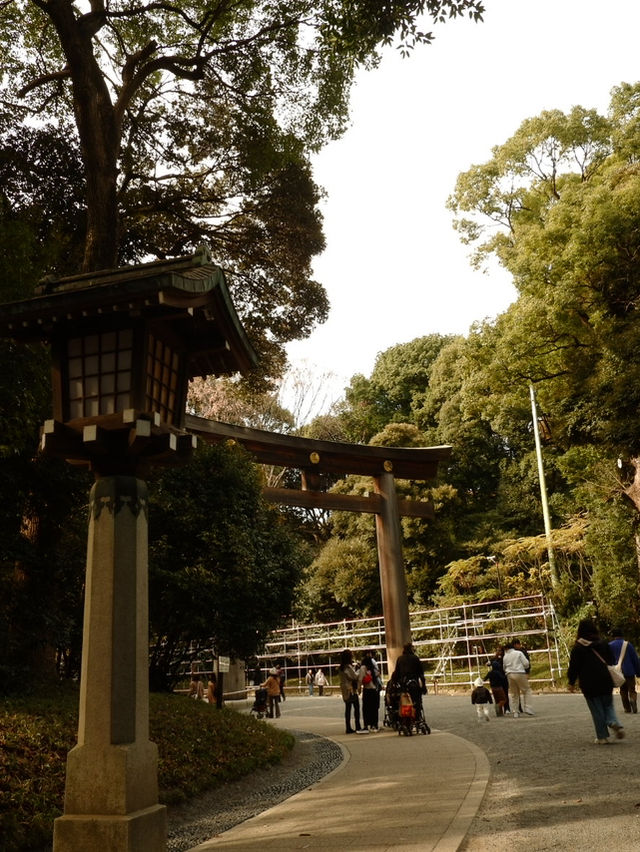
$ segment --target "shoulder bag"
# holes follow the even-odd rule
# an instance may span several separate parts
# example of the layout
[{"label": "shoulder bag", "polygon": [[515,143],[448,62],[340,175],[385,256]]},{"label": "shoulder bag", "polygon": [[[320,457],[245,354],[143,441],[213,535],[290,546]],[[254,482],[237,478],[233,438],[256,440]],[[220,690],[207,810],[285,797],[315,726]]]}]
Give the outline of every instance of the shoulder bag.
[{"label": "shoulder bag", "polygon": [[621,665],[621,660],[618,665],[609,665],[598,652],[593,647],[592,649],[594,653],[607,668],[614,687],[619,687],[625,683],[625,677],[618,666]]}]

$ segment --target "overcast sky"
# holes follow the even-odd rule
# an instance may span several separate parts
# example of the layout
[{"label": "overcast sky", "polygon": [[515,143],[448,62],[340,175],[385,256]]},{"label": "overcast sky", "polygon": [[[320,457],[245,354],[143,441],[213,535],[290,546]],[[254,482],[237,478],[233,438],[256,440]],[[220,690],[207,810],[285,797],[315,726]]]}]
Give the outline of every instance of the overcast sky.
[{"label": "overcast sky", "polygon": [[353,94],[351,129],[314,159],[315,178],[328,194],[322,206],[327,248],[314,264],[314,275],[326,287],[331,303],[330,319],[306,340],[288,346],[290,363],[336,374],[333,395],[337,397],[354,373],[370,374],[379,351],[430,333],[466,333],[473,321],[495,316],[507,307],[515,295],[508,276],[499,268],[486,275],[470,269],[467,248],[460,243],[445,205],[460,172],[489,158],[492,147],[505,141],[525,119],[548,109],[569,110],[574,104],[606,111],[612,86],[640,79],[640,1],[634,0],[487,0],[484,24],[457,20],[438,27],[434,44],[417,48],[408,60],[389,50],[378,70],[360,74]]}]

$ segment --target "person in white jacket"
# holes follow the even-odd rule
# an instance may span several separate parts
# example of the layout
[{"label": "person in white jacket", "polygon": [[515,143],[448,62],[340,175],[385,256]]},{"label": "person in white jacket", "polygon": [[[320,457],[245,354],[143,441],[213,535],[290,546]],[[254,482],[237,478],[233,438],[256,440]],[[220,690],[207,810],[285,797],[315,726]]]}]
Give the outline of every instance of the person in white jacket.
[{"label": "person in white jacket", "polygon": [[519,717],[518,706],[522,706],[522,712],[527,715],[535,715],[531,705],[531,690],[527,673],[529,669],[529,661],[523,652],[513,647],[513,643],[508,644],[503,657],[503,668],[508,680],[509,688],[509,700],[513,718]]}]

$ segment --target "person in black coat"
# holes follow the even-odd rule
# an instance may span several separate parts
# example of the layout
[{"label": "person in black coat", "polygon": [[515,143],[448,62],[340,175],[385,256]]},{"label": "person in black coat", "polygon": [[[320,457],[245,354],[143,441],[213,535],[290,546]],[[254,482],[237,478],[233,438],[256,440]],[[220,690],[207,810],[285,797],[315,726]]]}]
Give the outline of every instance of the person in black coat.
[{"label": "person in black coat", "polygon": [[489,681],[495,704],[495,710],[496,716],[503,716],[508,704],[508,681],[502,667],[502,663],[500,659],[496,658],[490,661],[490,668],[484,679]]},{"label": "person in black coat", "polygon": [[613,684],[607,666],[614,663],[612,652],[607,642],[600,638],[596,625],[589,618],[579,622],[576,642],[571,652],[568,671],[569,691],[574,691],[577,680],[588,706],[595,726],[597,744],[609,744],[609,728],[619,739],[624,737],[624,730],[616,716],[613,700]]}]

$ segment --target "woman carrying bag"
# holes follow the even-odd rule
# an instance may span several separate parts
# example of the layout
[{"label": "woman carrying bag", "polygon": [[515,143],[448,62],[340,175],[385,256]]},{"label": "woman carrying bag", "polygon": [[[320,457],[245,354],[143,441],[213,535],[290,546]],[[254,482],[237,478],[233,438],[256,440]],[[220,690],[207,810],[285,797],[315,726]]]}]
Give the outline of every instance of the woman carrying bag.
[{"label": "woman carrying bag", "polygon": [[578,626],[576,642],[571,652],[568,671],[569,690],[574,691],[577,680],[588,705],[596,732],[595,744],[609,744],[610,728],[618,739],[624,738],[624,730],[616,716],[613,700],[613,683],[608,667],[614,663],[612,652],[607,642],[600,638],[596,625],[589,618],[580,622]]}]

